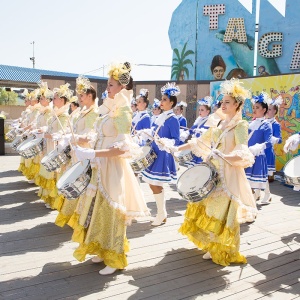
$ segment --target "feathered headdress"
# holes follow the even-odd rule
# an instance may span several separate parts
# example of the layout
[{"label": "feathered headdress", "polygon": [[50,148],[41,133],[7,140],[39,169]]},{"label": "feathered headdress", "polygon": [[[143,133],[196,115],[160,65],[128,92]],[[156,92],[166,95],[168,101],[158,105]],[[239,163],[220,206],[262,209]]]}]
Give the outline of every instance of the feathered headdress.
[{"label": "feathered headdress", "polygon": [[273,101],[271,97],[266,92],[262,92],[257,96],[253,96],[251,100],[253,104],[258,103],[264,103],[268,105],[270,105],[272,102]]},{"label": "feathered headdress", "polygon": [[108,75],[118,81],[123,85],[127,85],[130,81],[130,78],[131,66],[129,62],[124,62],[126,63],[117,63],[111,64],[110,68],[108,72]]},{"label": "feathered headdress", "polygon": [[27,99],[28,99],[28,94],[29,96],[28,88],[27,90],[26,87],[21,95],[22,98]]},{"label": "feathered headdress", "polygon": [[72,96],[70,99],[70,103],[74,102],[78,102],[78,97],[76,96]]},{"label": "feathered headdress", "polygon": [[178,86],[177,87],[175,82],[171,82],[173,83],[168,83],[164,86],[161,89],[161,94],[163,95],[167,95],[170,99],[170,96],[178,96],[180,94],[180,90]]},{"label": "feathered headdress", "polygon": [[271,105],[275,106],[279,106],[283,103],[283,99],[281,95],[279,96],[275,99],[272,100]]},{"label": "feathered headdress", "polygon": [[101,99],[103,100],[107,98],[108,97],[108,93],[106,89],[101,95]]},{"label": "feathered headdress", "polygon": [[159,100],[156,98],[154,98],[154,102],[152,106],[153,108],[157,108],[160,107],[160,100]]},{"label": "feathered headdress", "polygon": [[226,95],[228,95],[236,99],[237,102],[244,102],[247,98],[250,99],[251,97],[251,92],[243,87],[242,86],[242,82],[241,82],[237,79],[233,78],[229,80],[225,80],[225,81],[221,83],[220,88],[221,94]]},{"label": "feathered headdress", "polygon": [[149,91],[148,89],[140,89],[139,93],[140,94],[136,96],[136,100],[137,99],[142,96],[142,97],[146,97],[147,99]]},{"label": "feathered headdress", "polygon": [[44,93],[48,90],[48,86],[47,82],[40,81],[38,84],[39,86],[38,92],[38,96],[44,96]]},{"label": "feathered headdress", "polygon": [[136,99],[133,97],[131,100],[131,105],[137,105]]},{"label": "feathered headdress", "polygon": [[176,106],[182,106],[187,107],[187,103],[183,101],[181,101],[177,103]]},{"label": "feathered headdress", "polygon": [[87,92],[87,90],[91,88],[91,84],[88,78],[87,78],[82,75],[80,75],[76,80],[76,90],[77,94],[83,94]]},{"label": "feathered headdress", "polygon": [[211,106],[213,102],[213,98],[211,96],[207,96],[203,98],[198,100],[197,103],[200,105],[206,105],[210,107],[211,107]]},{"label": "feathered headdress", "polygon": [[74,91],[69,89],[70,84],[69,83],[65,83],[67,84],[62,85],[58,88],[54,88],[53,90],[54,94],[57,94],[60,98],[64,97],[68,100],[70,100],[72,96]]}]

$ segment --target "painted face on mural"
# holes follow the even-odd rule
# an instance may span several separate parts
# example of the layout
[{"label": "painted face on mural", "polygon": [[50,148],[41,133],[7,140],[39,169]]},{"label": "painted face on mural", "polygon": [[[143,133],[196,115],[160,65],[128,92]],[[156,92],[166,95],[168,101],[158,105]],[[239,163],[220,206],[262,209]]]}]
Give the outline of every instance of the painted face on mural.
[{"label": "painted face on mural", "polygon": [[224,74],[224,72],[225,72],[223,67],[219,66],[218,66],[213,69],[213,73],[214,79],[219,80],[223,78]]}]

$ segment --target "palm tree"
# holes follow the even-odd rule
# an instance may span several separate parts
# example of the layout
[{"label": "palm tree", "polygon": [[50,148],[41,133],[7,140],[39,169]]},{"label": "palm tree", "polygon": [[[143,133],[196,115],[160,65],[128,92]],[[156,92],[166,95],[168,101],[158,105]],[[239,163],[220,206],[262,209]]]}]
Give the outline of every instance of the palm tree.
[{"label": "palm tree", "polygon": [[193,66],[193,64],[191,60],[186,57],[195,53],[193,52],[195,51],[189,50],[186,51],[187,42],[186,42],[180,54],[179,51],[176,47],[174,50],[174,52],[176,56],[177,57],[173,58],[172,71],[171,78],[173,78],[176,80],[184,80],[184,75],[185,73],[188,80],[189,76],[189,71],[187,67],[189,65]]}]

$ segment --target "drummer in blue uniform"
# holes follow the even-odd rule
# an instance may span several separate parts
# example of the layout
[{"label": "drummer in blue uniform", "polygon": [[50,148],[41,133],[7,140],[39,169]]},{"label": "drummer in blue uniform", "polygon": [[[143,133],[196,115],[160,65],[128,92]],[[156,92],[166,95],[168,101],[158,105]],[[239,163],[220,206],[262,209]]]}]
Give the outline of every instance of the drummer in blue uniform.
[{"label": "drummer in blue uniform", "polygon": [[[252,98],[253,108],[253,116],[255,119],[250,123],[249,128],[249,139],[248,143],[249,149],[255,157],[254,165],[245,169],[246,175],[254,194],[254,197],[257,201],[260,197],[260,191],[266,189],[267,182],[268,178],[268,172],[267,161],[265,153],[265,149],[272,147],[271,139],[272,137],[272,129],[271,124],[264,118],[268,110],[268,106],[272,100],[268,94],[263,91],[261,94]],[[267,199],[264,198],[261,204],[266,204],[270,203],[271,199],[271,195],[269,194]]]},{"label": "drummer in blue uniform", "polygon": [[[211,106],[213,101],[213,97],[207,96],[203,98],[198,100],[197,102],[199,106],[199,115],[197,119],[195,121],[192,127],[190,128],[189,133],[193,138],[199,138],[209,127],[205,125],[211,112]],[[201,157],[199,157],[194,154],[192,154],[193,159],[190,161],[186,162],[186,165],[189,167],[200,164],[203,161]]]},{"label": "drummer in blue uniform", "polygon": [[[272,128],[272,137],[271,139],[272,147],[266,148],[265,151],[266,156],[267,160],[268,172],[268,181],[270,182],[274,181],[274,177],[273,175],[276,170],[275,165],[275,156],[274,145],[282,143],[281,128],[280,124],[279,124],[275,118],[278,112],[278,107],[282,104],[283,100],[281,96],[280,96],[273,100],[272,101],[268,108],[267,117],[267,121],[271,124]],[[267,181],[264,198],[268,199],[270,195],[269,185]]]},{"label": "drummer in blue uniform", "polygon": [[156,98],[154,98],[154,102],[152,106],[152,111],[151,122],[151,126],[153,126],[155,122],[155,121],[162,112],[161,108],[160,107],[160,100],[159,100]]},{"label": "drummer in blue uniform", "polygon": [[164,146],[179,145],[179,122],[174,113],[173,110],[177,103],[177,97],[180,93],[180,88],[174,84],[176,83],[168,83],[163,87],[161,89],[162,97],[160,106],[163,111],[156,120],[153,129],[154,141],[152,144],[152,148],[157,156],[154,162],[142,172],[143,180],[150,185],[150,187],[154,195],[157,207],[157,214],[152,224],[154,226],[158,226],[166,222],[167,216],[166,205],[166,201],[163,187],[164,183],[169,183],[176,182],[177,176],[175,161],[172,155],[166,151],[170,149]]},{"label": "drummer in blue uniform", "polygon": [[[132,133],[133,135],[140,130],[145,129],[150,129],[151,127],[151,121],[150,116],[147,111],[147,110],[149,103],[148,95],[149,93],[147,89],[141,89],[139,94],[136,98],[136,102],[137,112],[135,115],[132,120]],[[145,141],[141,139],[139,139],[138,143],[141,147],[145,145]]]}]

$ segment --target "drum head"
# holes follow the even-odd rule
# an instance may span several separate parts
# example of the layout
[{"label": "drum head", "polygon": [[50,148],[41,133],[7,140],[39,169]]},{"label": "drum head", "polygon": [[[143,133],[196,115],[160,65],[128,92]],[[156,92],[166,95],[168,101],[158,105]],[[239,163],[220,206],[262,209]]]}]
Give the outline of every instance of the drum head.
[{"label": "drum head", "polygon": [[300,177],[300,154],[299,156],[295,157],[288,161],[288,162],[285,166],[283,171],[286,176],[291,177]]},{"label": "drum head", "polygon": [[31,144],[30,144],[34,139],[34,137],[32,136],[28,138],[24,141],[17,147],[17,151],[19,152],[20,151],[25,151],[23,150],[27,149],[33,145]]},{"label": "drum head", "polygon": [[196,191],[202,188],[207,182],[211,177],[212,173],[211,169],[206,165],[200,165],[202,164],[195,166],[187,170],[182,174],[178,180],[177,184],[177,188],[182,192],[185,194],[191,192]]},{"label": "drum head", "polygon": [[83,160],[85,161],[75,163],[75,164],[64,173],[58,181],[57,184],[57,188],[60,189],[67,183],[71,183],[76,181],[76,180],[83,172],[88,166],[89,164],[89,160]]},{"label": "drum head", "polygon": [[57,156],[58,154],[57,150],[55,149],[51,151],[46,155],[46,156],[42,158],[41,163],[44,163],[50,159],[51,159]]},{"label": "drum head", "polygon": [[134,159],[137,160],[138,160],[142,158],[146,157],[147,154],[151,151],[151,147],[147,146],[143,146],[142,148],[141,146],[142,153],[136,158]]}]

